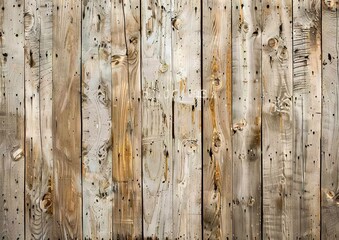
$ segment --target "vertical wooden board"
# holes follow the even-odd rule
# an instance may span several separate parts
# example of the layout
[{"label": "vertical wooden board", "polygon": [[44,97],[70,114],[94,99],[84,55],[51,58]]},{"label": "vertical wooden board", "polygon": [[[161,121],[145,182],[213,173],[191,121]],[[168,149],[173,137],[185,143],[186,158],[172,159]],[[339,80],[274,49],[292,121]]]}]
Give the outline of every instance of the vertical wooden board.
[{"label": "vertical wooden board", "polygon": [[24,52],[23,1],[8,1],[0,0],[0,69],[1,73],[0,82],[0,162],[0,227],[0,239],[24,239],[24,233],[24,154]]},{"label": "vertical wooden board", "polygon": [[231,1],[212,0],[204,1],[203,10],[203,27],[202,31],[203,35],[203,50],[202,54],[203,60],[202,64],[203,74],[203,112],[204,116],[203,127],[203,214],[204,239],[232,239],[232,149],[231,134],[232,94],[231,90],[232,78],[232,62],[231,58],[232,53],[231,14],[232,8]]},{"label": "vertical wooden board", "polygon": [[142,209],[141,168],[141,96],[140,73],[140,2],[132,0],[121,1],[113,0],[112,19],[112,79],[113,83],[112,110],[113,164],[113,239],[141,239],[142,231]]},{"label": "vertical wooden board", "polygon": [[293,147],[293,194],[292,192],[293,204],[292,208],[293,216],[293,232],[291,238],[305,238],[320,239],[320,145],[321,115],[321,4],[320,0],[311,0],[309,1],[293,1],[293,115],[294,140]]},{"label": "vertical wooden board", "polygon": [[142,29],[142,90],[143,94],[142,101],[142,147],[143,169],[143,214],[144,238],[148,237],[162,239],[173,239],[172,196],[173,175],[172,134],[172,129],[173,119],[172,106],[173,84],[171,76],[172,63],[171,54],[171,0],[164,0],[158,1],[148,0],[142,2],[141,11]]},{"label": "vertical wooden board", "polygon": [[81,185],[81,85],[80,81],[81,67],[81,0],[70,1],[58,0],[53,0],[53,104],[53,154],[54,168],[53,197],[54,235],[55,239],[61,238],[68,239],[82,239],[82,216]]},{"label": "vertical wooden board", "polygon": [[201,6],[201,2],[197,0],[179,0],[177,1],[172,1],[172,67],[172,77],[174,84],[173,129],[173,193],[173,238],[177,239],[181,238],[188,239],[201,239],[202,230],[201,221],[202,197],[201,199],[202,183],[201,122]]},{"label": "vertical wooden board", "polygon": [[52,229],[53,225],[52,210],[52,190],[53,166],[52,141],[52,0],[25,0],[25,7],[25,94],[25,114],[26,119],[25,144],[26,168],[25,181],[25,201],[26,205],[25,214],[25,226],[26,231],[25,235],[27,239],[43,239],[52,238]]},{"label": "vertical wooden board", "polygon": [[331,1],[323,1],[322,8],[322,81],[322,130],[321,145],[322,149],[321,158],[322,163],[321,197],[322,201],[321,204],[321,227],[322,239],[334,239],[339,238],[339,210],[338,206],[339,202],[339,184],[338,177],[339,173],[338,150],[339,146],[338,144],[339,132],[338,123],[339,111],[338,107],[339,102],[338,99],[339,93],[338,88],[339,72],[339,51],[338,53],[339,43],[338,33],[339,31],[338,2],[333,0]]},{"label": "vertical wooden board", "polygon": [[85,239],[111,239],[112,235],[112,215],[113,211],[112,196],[112,151],[111,128],[111,76],[111,16],[111,1],[99,0],[101,1],[84,1],[82,8],[82,113],[82,132],[83,136],[82,141],[82,181],[83,191],[82,195],[83,201],[83,235]]},{"label": "vertical wooden board", "polygon": [[232,138],[233,150],[233,223],[233,237],[237,239],[261,239],[261,133],[261,26],[261,1],[236,0],[232,2],[232,116],[232,124],[233,134]]},{"label": "vertical wooden board", "polygon": [[292,211],[291,212],[292,202],[291,194],[292,180],[292,160],[293,122],[292,99],[292,0],[264,0],[262,11],[263,22],[262,37],[262,87],[263,97],[262,120],[263,182],[263,237],[266,239],[290,239],[293,228]]}]

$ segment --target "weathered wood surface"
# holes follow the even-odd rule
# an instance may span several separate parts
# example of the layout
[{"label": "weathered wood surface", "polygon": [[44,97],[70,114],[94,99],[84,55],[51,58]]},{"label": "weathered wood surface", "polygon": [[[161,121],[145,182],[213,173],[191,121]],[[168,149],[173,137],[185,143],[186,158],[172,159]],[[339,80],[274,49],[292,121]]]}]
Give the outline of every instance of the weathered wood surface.
[{"label": "weathered wood surface", "polygon": [[174,92],[174,84],[172,78],[172,57],[171,48],[172,44],[171,35],[172,28],[171,17],[171,0],[165,0],[157,1],[149,0],[147,1],[142,1],[141,10],[141,18],[142,22],[141,27],[142,57],[141,74],[142,86],[142,144],[143,178],[143,230],[145,238],[149,237],[163,239],[173,239],[173,216],[174,214],[172,202],[173,195],[173,141],[173,104],[172,100]]},{"label": "weathered wood surface", "polygon": [[307,1],[293,1],[293,151],[292,176],[293,180],[292,187],[292,194],[293,231],[290,238],[315,239],[319,239],[320,235],[320,145],[321,123],[321,0],[309,0]]},{"label": "weathered wood surface", "polygon": [[25,32],[25,112],[26,120],[25,143],[26,168],[25,183],[25,199],[26,207],[25,214],[26,236],[31,239],[45,239],[53,237],[52,199],[53,164],[52,141],[52,0],[25,0],[25,7],[24,28]]},{"label": "weathered wood surface", "polygon": [[261,198],[262,194],[261,185],[261,86],[262,82],[261,75],[262,66],[261,59],[261,40],[262,36],[261,11],[262,5],[261,1],[255,1],[247,0],[243,1],[237,0],[232,2],[232,121],[233,173],[233,208],[232,219],[235,224],[233,224],[233,236],[237,239],[261,239]]},{"label": "weathered wood surface", "polygon": [[321,212],[322,219],[321,228],[322,239],[335,239],[339,238],[339,210],[338,206],[339,202],[339,183],[338,179],[339,173],[338,150],[339,146],[338,142],[339,132],[338,120],[339,114],[339,103],[338,99],[339,93],[338,89],[339,85],[338,81],[339,79],[339,64],[338,60],[339,54],[339,39],[338,35],[339,29],[338,1],[323,1],[322,4],[322,61],[322,95],[322,119],[321,158],[322,164],[321,197],[322,201]]},{"label": "weathered wood surface", "polygon": [[112,218],[113,208],[112,199],[113,195],[112,182],[112,151],[111,122],[111,110],[112,102],[111,91],[112,87],[111,58],[111,2],[103,0],[101,1],[83,1],[82,12],[82,125],[82,187],[83,208],[82,206],[83,220],[83,235],[85,239],[109,239],[112,234]]},{"label": "weathered wood surface", "polygon": [[179,0],[177,1],[172,1],[172,43],[171,47],[172,51],[172,78],[174,85],[173,105],[172,107],[173,113],[172,117],[173,131],[172,139],[173,143],[173,155],[170,160],[173,164],[173,179],[171,184],[173,185],[172,201],[173,207],[173,239],[202,239],[201,215],[202,203],[202,168],[201,135],[202,130],[201,125],[201,20],[201,5],[199,0]]},{"label": "weathered wood surface", "polygon": [[97,0],[0,0],[0,239],[335,239],[339,238],[338,177],[338,82],[339,78],[338,41],[339,23],[338,2],[334,0],[231,0]]},{"label": "weathered wood surface", "polygon": [[203,10],[203,50],[202,54],[203,60],[202,64],[203,78],[203,112],[204,116],[203,125],[203,189],[203,215],[204,239],[232,239],[232,149],[231,134],[232,111],[232,56],[231,1],[212,0],[204,1]]},{"label": "weathered wood surface", "polygon": [[0,157],[0,239],[23,239],[25,222],[24,215],[24,186],[25,181],[24,176],[24,165],[25,161],[24,156],[24,137],[25,133],[24,122],[24,29],[24,5],[24,1],[10,1],[0,0],[0,53],[1,51],[0,61]]},{"label": "weathered wood surface", "polygon": [[262,10],[262,67],[262,94],[263,98],[262,121],[262,143],[263,189],[263,239],[291,239],[293,228],[292,199],[291,195],[292,187],[292,153],[293,147],[292,143],[293,131],[292,92],[292,0],[278,0],[280,1],[264,0]]},{"label": "weathered wood surface", "polygon": [[53,224],[54,239],[82,239],[82,216],[81,147],[81,84],[80,80],[81,76],[81,21],[82,17],[80,0],[67,1],[61,0],[53,0],[53,64],[52,68],[53,72],[53,128],[53,167],[54,177],[52,181],[52,190],[53,200],[52,204],[53,212],[54,226]]},{"label": "weathered wood surface", "polygon": [[113,0],[111,16],[112,26],[112,103],[112,126],[113,150],[113,239],[140,239],[142,235],[142,208],[141,147],[141,94],[140,71],[140,2],[132,0]]}]

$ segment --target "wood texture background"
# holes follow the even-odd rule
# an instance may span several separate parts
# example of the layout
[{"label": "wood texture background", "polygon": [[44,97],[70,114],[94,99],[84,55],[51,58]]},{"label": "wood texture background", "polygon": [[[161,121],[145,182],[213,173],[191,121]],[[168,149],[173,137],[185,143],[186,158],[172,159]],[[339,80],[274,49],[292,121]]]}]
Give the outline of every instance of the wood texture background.
[{"label": "wood texture background", "polygon": [[127,239],[339,239],[339,15],[339,3],[335,0],[65,0],[0,0],[0,239]]}]

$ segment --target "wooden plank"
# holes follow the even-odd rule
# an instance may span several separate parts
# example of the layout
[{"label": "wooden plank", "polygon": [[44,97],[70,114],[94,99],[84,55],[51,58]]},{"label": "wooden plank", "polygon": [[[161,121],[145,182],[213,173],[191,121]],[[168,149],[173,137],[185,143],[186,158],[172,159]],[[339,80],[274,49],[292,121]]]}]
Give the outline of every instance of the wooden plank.
[{"label": "wooden plank", "polygon": [[292,97],[292,0],[264,0],[262,11],[263,20],[262,45],[262,93],[263,97],[262,120],[263,184],[263,235],[265,239],[290,239],[293,229],[291,188],[292,186],[292,162],[293,120]]},{"label": "wooden plank", "polygon": [[173,119],[172,106],[173,82],[171,76],[172,63],[171,54],[171,0],[162,0],[158,1],[148,0],[149,1],[142,1],[141,11],[142,27],[142,87],[143,94],[142,103],[142,147],[143,169],[143,214],[144,238],[173,239],[172,197],[173,161],[172,144],[172,129]]},{"label": "wooden plank", "polygon": [[54,232],[54,239],[62,238],[71,239],[82,239],[82,212],[81,189],[81,85],[80,81],[81,67],[81,0],[70,1],[58,0],[53,0],[53,90],[53,150],[54,172],[54,181],[52,186],[53,200]]},{"label": "wooden plank", "polygon": [[173,182],[173,195],[172,199],[173,203],[173,238],[198,239],[202,238],[201,214],[202,202],[201,194],[202,188],[202,182],[201,121],[201,2],[197,0],[180,0],[172,2],[172,77],[174,85],[173,128]]},{"label": "wooden plank", "polygon": [[261,1],[257,0],[253,1],[247,0],[236,0],[232,2],[232,91],[232,121],[233,135],[232,139],[233,143],[233,223],[233,237],[240,239],[261,239],[261,123],[261,21]]},{"label": "wooden plank", "polygon": [[141,158],[141,96],[140,73],[140,2],[132,0],[121,1],[113,0],[112,16],[112,79],[113,83],[112,96],[113,103],[112,114],[113,160],[113,239],[141,239],[142,231],[142,219]]},{"label": "wooden plank", "polygon": [[0,82],[0,151],[1,155],[0,172],[0,200],[1,204],[0,211],[0,239],[24,239],[24,165],[25,161],[24,156],[24,50],[23,7],[23,1],[0,1],[0,53],[1,51],[0,68],[1,73]]},{"label": "wooden plank", "polygon": [[82,117],[82,161],[83,211],[83,235],[85,239],[111,239],[112,235],[112,217],[113,209],[112,199],[113,195],[112,188],[112,170],[111,109],[112,101],[111,94],[112,80],[111,63],[111,1],[99,0],[97,1],[83,1],[82,12]]},{"label": "wooden plank", "polygon": [[338,2],[333,0],[331,1],[323,1],[322,10],[322,91],[322,124],[321,151],[322,170],[321,174],[322,178],[321,183],[321,221],[321,235],[322,239],[335,239],[339,238],[339,207],[338,209],[339,199],[338,194],[339,187],[338,174],[339,176],[338,147],[339,129],[338,123],[339,111],[338,107],[339,102],[338,99],[339,93],[338,88],[339,72],[339,51],[339,40],[338,35],[339,29]]},{"label": "wooden plank", "polygon": [[232,10],[231,1],[212,0],[204,1],[203,10],[203,61],[202,65],[203,71],[203,112],[204,116],[203,127],[203,195],[204,239],[232,239],[232,144],[231,140],[232,102],[232,91],[231,87],[232,81],[232,56],[231,12]]},{"label": "wooden plank", "polygon": [[291,238],[301,238],[320,239],[320,145],[321,115],[321,0],[311,0],[309,1],[293,1],[293,108],[294,113],[293,124],[294,139],[293,148],[293,194],[292,192],[293,231]]},{"label": "wooden plank", "polygon": [[26,164],[25,187],[26,194],[25,199],[26,207],[25,212],[26,238],[33,239],[42,239],[52,238],[53,223],[52,212],[52,190],[53,166],[52,139],[52,0],[25,0],[25,16],[24,20],[25,30],[25,109],[26,118],[25,147]]}]

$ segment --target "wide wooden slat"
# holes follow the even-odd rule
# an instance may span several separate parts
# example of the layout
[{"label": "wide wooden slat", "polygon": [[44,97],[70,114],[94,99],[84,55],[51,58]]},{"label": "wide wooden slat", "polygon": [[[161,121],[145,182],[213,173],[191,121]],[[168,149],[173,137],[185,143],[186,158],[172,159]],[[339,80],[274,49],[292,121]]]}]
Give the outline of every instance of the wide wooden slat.
[{"label": "wide wooden slat", "polygon": [[233,150],[233,220],[233,237],[240,239],[261,239],[261,133],[261,70],[262,66],[261,61],[261,1],[239,0],[232,1],[232,124],[233,134],[232,138]]},{"label": "wide wooden slat", "polygon": [[232,102],[232,58],[231,10],[231,1],[212,0],[204,1],[203,10],[203,53],[202,51],[203,61],[202,65],[203,71],[203,112],[204,116],[203,127],[203,195],[204,239],[232,239],[232,144],[231,140]]},{"label": "wide wooden slat", "polygon": [[23,1],[5,0],[1,0],[0,3],[0,103],[0,205],[0,239],[24,239],[24,165],[25,161],[24,156],[24,44],[23,7],[24,9]]},{"label": "wide wooden slat", "polygon": [[293,108],[293,131],[294,135],[293,144],[293,194],[292,192],[293,231],[291,238],[302,238],[319,239],[320,235],[320,141],[321,119],[321,0],[310,0],[308,1],[293,1]]},{"label": "wide wooden slat", "polygon": [[322,201],[321,212],[322,219],[321,226],[322,239],[339,239],[339,210],[338,206],[339,202],[339,163],[338,159],[339,155],[338,151],[339,145],[338,141],[339,137],[339,127],[338,123],[339,117],[339,93],[338,89],[339,85],[338,81],[339,79],[339,39],[338,35],[339,29],[339,22],[338,9],[339,5],[337,1],[323,1],[322,10],[322,62],[323,66],[322,71],[322,99],[323,104],[322,109],[322,129],[321,146],[322,150],[321,157],[322,164],[321,196]]},{"label": "wide wooden slat", "polygon": [[262,10],[263,22],[262,45],[262,87],[263,97],[262,120],[263,180],[263,237],[266,239],[290,239],[293,229],[291,188],[292,186],[292,161],[293,121],[292,98],[292,0],[264,0]]},{"label": "wide wooden slat", "polygon": [[111,70],[111,5],[110,1],[101,0],[99,1],[83,1],[82,12],[82,117],[82,173],[83,225],[83,235],[85,239],[110,239],[112,236],[112,217],[113,209],[112,198],[113,194],[112,189],[112,159],[111,116],[111,107],[112,103],[111,98],[112,77]]},{"label": "wide wooden slat", "polygon": [[112,120],[113,154],[113,239],[141,239],[142,231],[142,199],[141,158],[141,96],[140,73],[140,2],[132,0],[114,0],[111,14],[112,22]]},{"label": "wide wooden slat", "polygon": [[148,0],[142,2],[141,11],[142,29],[142,89],[143,93],[142,100],[142,147],[143,169],[143,214],[144,238],[150,237],[162,239],[173,239],[173,234],[172,201],[173,169],[172,126],[173,122],[172,101],[173,89],[174,85],[172,79],[171,34],[171,0],[164,0],[158,1]]},{"label": "wide wooden slat", "polygon": [[81,85],[80,81],[81,71],[81,0],[70,1],[58,0],[53,0],[53,95],[53,148],[54,178],[52,183],[54,227],[54,239],[62,238],[65,239],[82,239],[82,219],[81,154]]},{"label": "wide wooden slat", "polygon": [[202,201],[201,193],[202,189],[202,154],[201,149],[202,145],[201,138],[201,44],[201,2],[198,0],[178,0],[172,2],[172,66],[172,77],[174,85],[173,106],[173,160],[173,195],[172,199],[173,203],[173,238],[178,239],[182,238],[187,239],[202,239],[201,215]]},{"label": "wide wooden slat", "polygon": [[24,20],[25,32],[25,109],[26,122],[25,143],[26,168],[25,183],[26,194],[25,197],[26,207],[25,211],[26,239],[45,239],[52,238],[53,234],[52,201],[53,158],[52,147],[52,0],[25,0],[25,16]]}]

